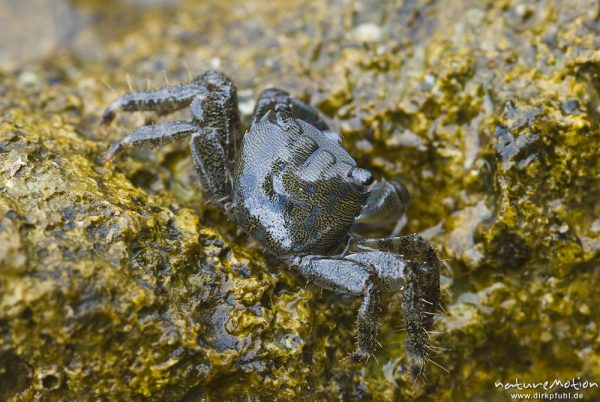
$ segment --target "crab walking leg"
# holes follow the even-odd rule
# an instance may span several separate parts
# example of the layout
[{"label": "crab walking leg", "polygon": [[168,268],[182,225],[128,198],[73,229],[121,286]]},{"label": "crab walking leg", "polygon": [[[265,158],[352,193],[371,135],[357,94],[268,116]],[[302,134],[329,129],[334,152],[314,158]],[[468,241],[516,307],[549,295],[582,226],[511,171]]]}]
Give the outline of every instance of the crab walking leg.
[{"label": "crab walking leg", "polygon": [[380,301],[379,289],[374,282],[368,282],[366,289],[364,291],[364,296],[363,301],[359,309],[357,319],[357,349],[350,357],[351,363],[359,363],[367,360],[374,349],[377,342],[377,332],[378,326],[377,319],[379,311]]},{"label": "crab walking leg", "polygon": [[312,255],[294,258],[291,264],[302,275],[311,282],[325,289],[355,296],[363,295],[363,302],[359,310],[357,320],[357,349],[350,357],[351,362],[357,363],[366,360],[375,350],[377,331],[377,318],[379,310],[379,287],[377,283],[377,274],[374,268],[357,261],[346,259],[339,259],[323,256]]},{"label": "crab walking leg", "polygon": [[212,201],[223,207],[223,202],[230,193],[230,182],[225,160],[225,153],[221,144],[219,135],[215,128],[200,128],[189,122],[183,121],[169,121],[163,123],[142,127],[135,130],[116,144],[112,146],[106,156],[107,161],[113,159],[120,155],[127,148],[134,148],[146,146],[156,146],[173,141],[191,135],[190,146],[193,160],[199,175],[200,181],[203,189]]},{"label": "crab walking leg", "polygon": [[237,112],[237,101],[225,97],[220,93],[212,93],[206,96],[198,96],[192,102],[190,107],[194,124],[200,127],[210,127],[219,143],[222,154],[220,157],[225,161],[228,168],[232,168],[234,158],[241,140],[241,134],[239,128],[240,123]]},{"label": "crab walking leg", "polygon": [[329,130],[327,123],[321,118],[317,110],[313,107],[297,99],[290,96],[288,92],[275,88],[271,88],[263,91],[257,100],[253,116],[253,124],[259,121],[265,113],[272,109],[278,104],[287,104],[291,109],[292,115],[293,117],[304,121],[323,131]]},{"label": "crab walking leg", "polygon": [[147,91],[128,93],[120,97],[107,108],[102,116],[101,124],[106,125],[110,124],[115,119],[117,111],[124,111],[128,112],[139,111],[153,111],[162,115],[170,113],[188,106],[196,95],[202,94],[205,90],[200,84],[197,78],[194,82],[176,86],[163,88],[153,91]]},{"label": "crab walking leg", "polygon": [[440,260],[433,246],[418,234],[411,234],[411,235],[386,238],[377,238],[353,239],[352,249],[363,251],[369,250],[371,251],[376,250],[394,253],[401,255],[403,259],[408,260],[422,261],[430,267],[428,274],[434,281],[431,285],[439,290],[439,274]]},{"label": "crab walking leg", "polygon": [[135,148],[147,146],[156,146],[173,141],[188,136],[194,132],[198,131],[198,127],[187,121],[168,121],[162,123],[141,127],[136,129],[120,141],[112,146],[106,155],[106,159],[109,160],[116,158],[127,148]]},{"label": "crab walking leg", "polygon": [[193,134],[190,140],[190,147],[193,161],[196,167],[203,190],[215,204],[224,209],[226,202],[230,197],[231,191],[231,185],[229,172],[227,166],[226,154],[221,142],[220,136],[218,132],[215,128],[205,128]]},{"label": "crab walking leg", "polygon": [[259,96],[256,102],[253,114],[253,125],[260,121],[263,116],[270,110],[274,109],[275,105],[280,104],[284,104],[290,106],[290,101],[291,99],[288,93],[285,91],[274,88],[270,88],[264,90]]},{"label": "crab walking leg", "polygon": [[433,323],[433,318],[439,306],[440,300],[440,286],[439,281],[440,261],[433,247],[419,235],[412,235],[392,238],[376,239],[364,239],[354,240],[351,249],[356,250],[376,250],[399,255],[406,263],[404,270],[405,283],[402,303],[407,331],[407,338],[405,344],[406,352],[413,360],[412,375],[416,378],[420,372],[427,357],[427,346],[428,336],[427,331],[431,330]]}]

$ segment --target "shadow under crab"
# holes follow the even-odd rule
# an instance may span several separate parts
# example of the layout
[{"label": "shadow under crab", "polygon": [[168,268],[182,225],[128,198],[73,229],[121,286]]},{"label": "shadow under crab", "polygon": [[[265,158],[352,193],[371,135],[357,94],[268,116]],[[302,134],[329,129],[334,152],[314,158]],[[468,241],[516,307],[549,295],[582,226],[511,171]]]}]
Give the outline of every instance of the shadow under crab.
[{"label": "shadow under crab", "polygon": [[314,108],[278,89],[266,89],[258,99],[250,130],[242,136],[237,105],[236,89],[230,79],[218,72],[209,71],[188,84],[147,92],[130,93],[122,96],[105,111],[102,121],[105,125],[112,121],[117,111],[154,111],[162,115],[190,106],[192,116],[191,121],[170,121],[138,128],[112,147],[107,155],[110,160],[128,148],[157,145],[190,136],[190,148],[203,190],[212,202],[223,210],[229,218],[262,243],[273,253],[313,283],[335,292],[364,297],[357,318],[357,347],[348,359],[355,363],[363,362],[374,352],[377,342],[377,321],[381,292],[402,290],[407,337],[404,350],[412,361],[411,373],[416,379],[428,357],[427,340],[440,299],[440,263],[434,248],[418,235],[373,239],[354,239],[349,234],[355,224],[376,224],[398,218],[405,212],[408,194],[404,186],[396,182],[375,181],[371,173],[359,167],[342,146],[340,135],[331,131]]}]

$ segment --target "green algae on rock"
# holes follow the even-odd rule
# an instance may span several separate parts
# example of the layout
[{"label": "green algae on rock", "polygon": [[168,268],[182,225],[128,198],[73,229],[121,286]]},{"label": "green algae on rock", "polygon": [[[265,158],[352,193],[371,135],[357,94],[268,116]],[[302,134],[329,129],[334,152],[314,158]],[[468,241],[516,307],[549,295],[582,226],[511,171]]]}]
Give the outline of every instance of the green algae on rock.
[{"label": "green algae on rock", "polygon": [[2,384],[3,399],[79,399],[83,394],[92,399],[110,398],[117,400],[147,397],[176,401],[189,393],[204,396],[203,386],[225,375],[263,372],[278,355],[288,360],[301,352],[300,345],[309,326],[304,321],[311,315],[307,308],[305,292],[274,293],[275,276],[255,268],[254,261],[263,261],[257,254],[251,255],[230,245],[213,229],[200,227],[198,216],[191,210],[179,207],[169,196],[150,197],[119,174],[113,173],[93,161],[99,150],[96,144],[80,138],[69,124],[36,124],[14,111],[13,119],[0,128],[2,191],[0,195],[0,210],[3,217],[0,227],[2,275]]},{"label": "green algae on rock", "polygon": [[[506,400],[508,392],[495,388],[494,382],[521,379],[534,382],[582,377],[600,383],[600,302],[598,294],[600,227],[598,206],[600,159],[599,7],[596,1],[409,1],[376,3],[336,1],[300,2],[178,2],[164,8],[137,9],[129,3],[74,1],[73,6],[96,21],[74,39],[74,50],[2,75],[0,114],[0,398],[18,401],[79,399],[246,400]],[[105,83],[125,92],[129,75],[135,88],[163,85],[163,70],[171,80],[187,80],[189,68],[198,73],[210,68],[221,68],[239,85],[242,110],[251,111],[253,97],[268,84],[287,89],[325,111],[357,162],[380,176],[405,182],[412,194],[404,233],[423,232],[448,260],[443,279],[447,314],[438,318],[433,344],[450,349],[431,357],[451,373],[428,364],[426,382],[410,384],[403,352],[399,295],[391,296],[382,314],[381,351],[364,366],[348,366],[342,359],[351,351],[355,301],[341,302],[333,295],[312,288],[278,264],[204,202],[183,144],[135,154],[107,169],[99,161],[109,144],[142,121],[131,118],[120,120],[122,127],[100,135],[95,125],[103,108],[115,97]],[[600,396],[598,388],[581,391],[587,401]]]}]

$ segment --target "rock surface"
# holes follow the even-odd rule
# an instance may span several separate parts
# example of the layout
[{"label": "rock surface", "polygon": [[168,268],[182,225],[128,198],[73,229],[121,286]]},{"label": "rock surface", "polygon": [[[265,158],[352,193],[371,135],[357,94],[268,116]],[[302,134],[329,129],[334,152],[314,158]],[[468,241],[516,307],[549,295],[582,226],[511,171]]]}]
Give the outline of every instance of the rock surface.
[{"label": "rock surface", "polygon": [[[76,0],[66,13],[86,22],[61,52],[0,73],[0,400],[20,401],[105,400],[339,400],[506,401],[509,392],[495,387],[495,382],[583,379],[600,383],[600,261],[600,178],[600,8],[592,0],[548,1],[413,1],[372,3],[356,1],[220,2]],[[103,134],[96,126],[103,108],[132,85],[137,90],[185,80],[209,68],[223,70],[238,84],[240,108],[247,123],[257,93],[268,85],[282,87],[318,107],[343,137],[352,156],[378,176],[403,181],[412,193],[405,233],[420,232],[435,245],[446,262],[443,279],[446,314],[437,318],[433,344],[446,349],[431,357],[446,370],[429,363],[424,382],[410,383],[402,344],[400,295],[389,295],[381,320],[381,350],[364,366],[348,366],[343,359],[353,349],[354,316],[360,302],[307,286],[204,201],[184,143],[132,153],[111,165],[101,163],[108,145],[145,120],[141,115],[120,116],[116,125]],[[588,401],[600,397],[598,387],[580,391]]]}]

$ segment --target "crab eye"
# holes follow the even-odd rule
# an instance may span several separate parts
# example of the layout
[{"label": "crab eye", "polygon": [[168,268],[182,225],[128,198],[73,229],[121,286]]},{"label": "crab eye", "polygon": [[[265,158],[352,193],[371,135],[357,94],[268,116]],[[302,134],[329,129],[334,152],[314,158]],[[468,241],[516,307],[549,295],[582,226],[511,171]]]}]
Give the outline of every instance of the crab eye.
[{"label": "crab eye", "polygon": [[356,185],[368,186],[368,185],[372,184],[374,179],[372,173],[367,170],[355,167],[349,171],[348,175]]},{"label": "crab eye", "polygon": [[343,139],[339,133],[332,131],[323,131],[323,134],[329,139],[338,143],[338,144],[342,144]]}]

